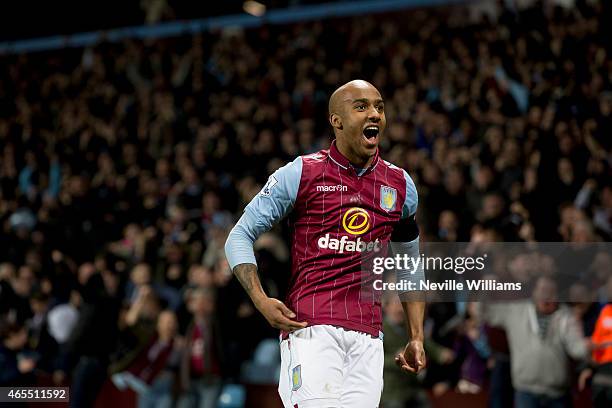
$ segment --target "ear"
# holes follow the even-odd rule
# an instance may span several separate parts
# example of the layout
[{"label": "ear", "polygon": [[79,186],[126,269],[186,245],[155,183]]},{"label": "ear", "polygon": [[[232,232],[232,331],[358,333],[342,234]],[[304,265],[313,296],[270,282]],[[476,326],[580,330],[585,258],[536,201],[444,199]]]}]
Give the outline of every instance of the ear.
[{"label": "ear", "polygon": [[341,116],[335,113],[331,113],[329,117],[329,121],[332,127],[336,129],[341,130],[343,129],[342,121]]}]

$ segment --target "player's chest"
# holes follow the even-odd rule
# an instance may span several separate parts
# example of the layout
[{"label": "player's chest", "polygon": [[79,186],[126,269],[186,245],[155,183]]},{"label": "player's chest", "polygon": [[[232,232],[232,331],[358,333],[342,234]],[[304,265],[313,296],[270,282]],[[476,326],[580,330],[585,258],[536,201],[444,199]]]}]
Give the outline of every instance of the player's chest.
[{"label": "player's chest", "polygon": [[371,229],[376,224],[391,223],[397,221],[401,214],[402,206],[400,188],[373,174],[364,177],[350,176],[338,174],[321,174],[307,181],[300,192],[296,208],[300,218],[320,218],[321,225],[343,225],[348,230],[354,230],[369,225]]}]

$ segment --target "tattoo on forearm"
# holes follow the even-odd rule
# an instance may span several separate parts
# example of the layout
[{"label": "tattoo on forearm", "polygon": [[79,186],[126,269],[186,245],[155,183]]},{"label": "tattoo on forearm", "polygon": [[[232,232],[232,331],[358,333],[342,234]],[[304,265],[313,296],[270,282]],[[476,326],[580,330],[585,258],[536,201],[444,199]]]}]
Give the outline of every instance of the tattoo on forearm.
[{"label": "tattoo on forearm", "polygon": [[252,293],[254,288],[261,286],[258,274],[256,265],[252,264],[244,263],[246,264],[240,264],[234,267],[233,272],[241,284],[250,296]]}]

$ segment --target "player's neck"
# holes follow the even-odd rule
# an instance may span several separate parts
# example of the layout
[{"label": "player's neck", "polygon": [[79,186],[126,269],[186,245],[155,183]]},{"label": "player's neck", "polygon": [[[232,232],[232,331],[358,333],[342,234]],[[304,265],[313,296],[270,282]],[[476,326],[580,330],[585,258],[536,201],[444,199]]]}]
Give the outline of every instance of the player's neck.
[{"label": "player's neck", "polygon": [[348,146],[336,137],[336,145],[337,149],[350,163],[352,165],[356,168],[363,169],[368,169],[372,163],[375,156],[371,156],[365,159],[354,154]]}]

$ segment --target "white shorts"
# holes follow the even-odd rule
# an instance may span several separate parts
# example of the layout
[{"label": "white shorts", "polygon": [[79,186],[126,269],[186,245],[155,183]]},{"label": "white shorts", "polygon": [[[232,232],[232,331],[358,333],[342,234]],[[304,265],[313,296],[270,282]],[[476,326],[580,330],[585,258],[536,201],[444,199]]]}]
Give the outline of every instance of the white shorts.
[{"label": "white shorts", "polygon": [[290,333],[287,339],[281,341],[281,367],[279,383],[279,393],[285,408],[378,408],[383,386],[383,368],[384,362],[383,341],[364,333],[344,329],[328,325],[316,325]]}]

